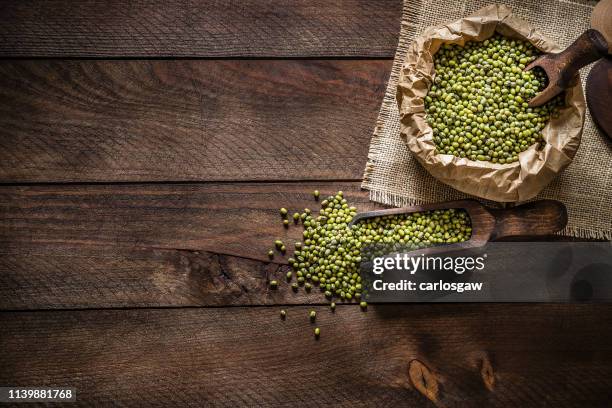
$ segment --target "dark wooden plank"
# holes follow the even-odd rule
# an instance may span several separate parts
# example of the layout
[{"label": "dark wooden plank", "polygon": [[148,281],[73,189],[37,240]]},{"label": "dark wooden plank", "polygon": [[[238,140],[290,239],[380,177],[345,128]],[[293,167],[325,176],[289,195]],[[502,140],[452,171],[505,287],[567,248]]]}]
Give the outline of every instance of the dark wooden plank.
[{"label": "dark wooden plank", "polygon": [[0,61],[0,182],[144,181],[191,180],[201,181],[327,179],[361,179],[369,142],[392,61],[310,60],[272,61],[184,61]]},{"label": "dark wooden plank", "polygon": [[117,57],[216,57],[239,56],[274,57],[342,56],[393,57],[399,33],[402,2],[398,0],[345,0],[339,3],[320,0],[246,0],[236,1],[189,0],[143,0],[127,2],[119,0],[89,0],[76,3],[68,0],[0,2],[0,57]]},{"label": "dark wooden plank", "polygon": [[[317,187],[324,194],[343,190],[347,198],[361,211],[381,207],[368,201],[367,192],[359,191],[359,183],[259,183],[175,185],[136,185],[0,186],[0,310],[72,308],[249,305],[288,303],[299,304],[325,301],[316,290],[311,296],[292,293],[283,279],[286,269],[282,265],[291,254],[292,243],[301,237],[301,227],[282,228],[278,208],[284,206],[293,211],[308,207],[314,210],[320,208],[309,193]],[[290,250],[286,257],[276,256],[273,263],[268,263],[267,252],[276,238],[283,238]],[[282,287],[277,291],[269,291],[269,279],[279,279]]]},{"label": "dark wooden plank", "polygon": [[[317,324],[322,330],[320,341],[314,341],[306,307],[289,307],[286,321],[279,320],[279,307],[240,308],[37,312],[0,313],[0,384],[57,385],[77,387],[77,400],[83,405],[115,404],[125,406],[164,406],[182,404],[226,406],[426,406],[549,407],[607,406],[612,395],[612,305],[450,305],[370,306],[364,314],[355,305],[340,306],[333,316],[326,307],[317,307]],[[427,384],[418,381],[421,376],[427,378]]]},{"label": "dark wooden plank", "polygon": [[[294,293],[284,276],[290,268],[284,265],[201,251],[88,245],[40,244],[20,244],[0,245],[0,310],[18,310],[137,307],[174,307],[291,304],[314,304],[327,302],[320,290],[313,290],[309,295],[303,290]],[[269,283],[272,278],[280,282],[279,290],[270,290]]]},{"label": "dark wooden plank", "polygon": [[[316,210],[321,206],[313,199],[312,192],[317,187],[323,196],[343,189],[347,199],[359,208],[368,209],[377,206],[369,202],[367,192],[360,190],[358,182],[346,183],[234,183],[140,185],[60,185],[25,186],[0,186],[0,243],[13,245],[32,244],[92,245],[137,248],[207,251],[268,261],[267,253],[274,245],[274,240],[280,238],[290,247],[295,240],[302,238],[302,227],[292,225],[286,229],[282,226],[279,208],[285,207],[292,211],[301,211],[306,207]],[[280,262],[283,258],[278,256],[274,259]]]},{"label": "dark wooden plank", "polygon": [[0,309],[19,309],[97,307],[178,306],[317,302],[324,298],[297,296],[285,287],[270,293],[267,283],[270,278],[281,278],[285,271],[278,263],[286,262],[286,257],[277,256],[272,264],[216,254],[230,254],[267,261],[267,253],[276,238],[282,238],[289,246],[303,234],[301,226],[284,229],[278,211],[282,205],[295,212],[306,207],[315,210],[319,208],[311,193],[316,187],[324,194],[343,190],[350,201],[365,209],[376,207],[368,202],[367,193],[359,190],[359,183],[286,183],[170,185],[132,185],[0,186]]}]

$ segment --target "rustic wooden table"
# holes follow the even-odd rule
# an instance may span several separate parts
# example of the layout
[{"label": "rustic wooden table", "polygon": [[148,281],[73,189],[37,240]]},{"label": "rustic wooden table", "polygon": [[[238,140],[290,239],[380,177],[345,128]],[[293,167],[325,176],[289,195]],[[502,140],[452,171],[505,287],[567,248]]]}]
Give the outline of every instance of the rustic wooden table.
[{"label": "rustic wooden table", "polygon": [[[401,1],[246,0],[222,1],[141,0],[134,2],[91,0],[83,2],[30,0],[0,3],[0,385],[76,387],[81,405],[361,406],[606,406],[612,397],[612,306],[567,304],[444,304],[374,305],[365,314],[353,305],[341,305],[333,316],[320,297],[267,289],[269,278],[282,276],[286,266],[265,262],[264,256],[273,238],[295,239],[298,229],[279,228],[278,207],[301,208],[311,204],[310,192],[316,187],[324,193],[345,190],[361,209],[373,207],[359,188],[371,134],[387,80],[399,30]],[[318,309],[322,338],[315,342],[306,315],[309,308]],[[284,323],[278,317],[281,303],[290,316]]]}]

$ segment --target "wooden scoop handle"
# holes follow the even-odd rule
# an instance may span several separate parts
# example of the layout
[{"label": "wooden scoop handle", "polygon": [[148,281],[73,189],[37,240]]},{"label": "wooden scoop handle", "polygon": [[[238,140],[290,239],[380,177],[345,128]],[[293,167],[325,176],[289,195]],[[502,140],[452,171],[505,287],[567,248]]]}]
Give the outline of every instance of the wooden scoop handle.
[{"label": "wooden scoop handle", "polygon": [[559,66],[560,75],[558,83],[564,90],[569,86],[579,69],[599,59],[607,54],[608,47],[607,42],[601,33],[594,29],[590,29],[586,31],[565,50],[559,54],[557,54],[557,58]]},{"label": "wooden scoop handle", "polygon": [[543,69],[546,73],[548,77],[549,83],[547,87],[529,102],[529,106],[534,107],[540,106],[571,86],[576,75],[579,69],[593,62],[606,55],[608,51],[608,45],[606,40],[600,32],[594,29],[589,29],[584,33],[562,52],[557,54],[547,54],[538,58],[526,67],[527,71],[537,66]]},{"label": "wooden scoop handle", "polygon": [[495,226],[490,239],[495,240],[507,237],[536,236],[550,235],[559,231],[565,228],[568,219],[566,207],[560,202],[552,200],[541,200],[517,206],[513,208],[494,210],[489,210],[495,218]]}]

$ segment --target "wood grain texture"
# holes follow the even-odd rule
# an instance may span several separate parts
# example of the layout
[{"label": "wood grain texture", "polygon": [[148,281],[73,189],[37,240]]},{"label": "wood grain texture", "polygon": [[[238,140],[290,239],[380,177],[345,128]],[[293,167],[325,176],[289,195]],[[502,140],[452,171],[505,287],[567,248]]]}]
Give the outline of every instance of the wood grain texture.
[{"label": "wood grain texture", "polygon": [[[308,294],[303,290],[294,293],[285,277],[290,266],[201,251],[88,245],[38,244],[0,245],[0,310],[81,309],[94,308],[149,307],[173,307],[293,304],[320,304],[326,302],[324,295],[317,289]],[[275,290],[270,289],[269,282],[272,278],[279,282],[279,288]]]},{"label": "wood grain texture", "polygon": [[0,57],[7,57],[235,57],[249,56],[264,57],[342,56],[393,57],[399,34],[402,2],[398,0],[346,0],[339,2],[319,0],[242,0],[237,2],[228,0],[153,0],[123,1],[86,0],[76,4],[68,0],[0,2]]},{"label": "wood grain texture", "polygon": [[496,224],[494,230],[491,235],[491,239],[495,240],[534,236],[544,236],[551,235],[560,231],[566,227],[568,219],[567,209],[562,202],[554,200],[539,200],[518,206],[514,208],[500,209],[491,209],[490,212],[495,218]]},{"label": "wood grain texture", "polygon": [[[359,183],[214,183],[187,185],[136,185],[0,186],[0,310],[75,308],[191,306],[254,305],[285,303],[294,304],[325,302],[316,290],[311,296],[292,293],[284,279],[286,258],[291,255],[294,241],[301,239],[302,227],[282,228],[278,207],[285,206],[292,212],[308,207],[315,211],[320,207],[312,198],[311,191],[317,188],[325,195],[342,189],[349,201],[362,211],[381,207],[368,201],[367,192],[359,191]],[[266,255],[276,238],[282,239],[290,250],[286,256],[277,255],[271,264]],[[269,279],[278,279],[282,283],[278,291],[269,290]]]},{"label": "wood grain texture", "polygon": [[184,61],[0,61],[0,182],[58,182],[89,181],[102,182],[139,181],[330,180],[361,180],[370,140],[392,61],[311,60],[269,61]]},{"label": "wood grain texture", "polygon": [[[317,187],[324,196],[343,189],[347,198],[360,208],[376,208],[368,201],[367,192],[359,191],[359,183],[258,183],[178,185],[132,185],[0,186],[0,309],[223,305],[317,302],[324,298],[296,295],[282,284],[278,291],[268,290],[268,279],[282,279],[286,269],[280,266],[290,254],[295,240],[301,240],[302,227],[292,225],[287,229],[283,228],[278,210],[282,205],[296,212],[308,207],[316,211],[320,205],[312,198],[312,191]],[[290,250],[286,256],[277,255],[270,265],[266,254],[277,237],[283,239]],[[243,258],[258,259],[264,263]]]},{"label": "wood grain texture", "polygon": [[[0,313],[0,384],[72,385],[78,389],[77,400],[84,405],[157,406],[196,404],[200,406],[343,406],[360,407],[383,406],[430,406],[447,407],[548,407],[607,406],[612,394],[612,307],[608,305],[452,305],[370,306],[364,314],[355,305],[339,306],[333,315],[327,307],[315,307],[322,338],[315,342],[307,307],[289,307],[286,321],[279,319],[279,307],[192,309],[37,312]],[[415,361],[428,382],[420,386],[414,369]]]},{"label": "wood grain texture", "polygon": [[610,111],[610,103],[612,96],[612,55],[607,58],[603,58],[593,66],[589,74],[586,85],[586,97],[588,106],[594,122],[602,133],[604,135],[608,137],[609,141],[612,141],[612,114]]},{"label": "wood grain texture", "polygon": [[[359,190],[359,183],[322,183],[247,183],[231,184],[215,183],[191,185],[134,185],[0,186],[0,243],[16,245],[27,244],[57,244],[111,246],[129,248],[167,249],[210,252],[233,255],[268,261],[267,251],[274,247],[274,239],[282,239],[290,249],[294,241],[302,238],[302,227],[292,225],[286,229],[282,226],[279,208],[285,207],[292,211],[301,211],[307,207],[317,210],[321,207],[313,200],[312,191],[317,187],[323,196],[343,190],[347,199],[360,209],[376,208],[376,204],[369,202],[367,192]],[[275,260],[282,263],[284,258],[278,255]]]}]

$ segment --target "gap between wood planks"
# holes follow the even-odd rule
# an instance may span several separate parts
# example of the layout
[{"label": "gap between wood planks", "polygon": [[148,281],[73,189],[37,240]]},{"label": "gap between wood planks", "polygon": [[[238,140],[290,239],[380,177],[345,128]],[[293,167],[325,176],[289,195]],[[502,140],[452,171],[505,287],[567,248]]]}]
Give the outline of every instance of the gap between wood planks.
[{"label": "gap between wood planks", "polygon": [[126,185],[130,186],[165,185],[196,185],[217,184],[270,184],[274,183],[293,184],[302,184],[306,183],[310,184],[320,182],[321,184],[330,183],[349,183],[362,182],[362,178],[351,178],[349,179],[327,179],[323,180],[309,179],[303,179],[281,180],[274,179],[266,180],[220,180],[210,181],[180,180],[156,181],[118,181],[114,182],[96,181],[83,181],[61,182],[50,181],[48,182],[0,182],[0,187],[17,187],[21,186],[25,187],[34,186],[99,186]]}]

